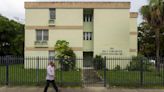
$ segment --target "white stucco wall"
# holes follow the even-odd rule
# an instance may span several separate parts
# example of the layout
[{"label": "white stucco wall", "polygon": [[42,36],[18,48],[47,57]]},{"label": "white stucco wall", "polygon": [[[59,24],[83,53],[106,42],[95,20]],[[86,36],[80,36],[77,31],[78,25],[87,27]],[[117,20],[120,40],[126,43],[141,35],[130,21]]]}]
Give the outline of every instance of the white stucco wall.
[{"label": "white stucco wall", "polygon": [[[129,52],[130,49],[137,49],[137,36],[135,35],[131,35],[128,33],[133,32],[137,32],[137,22],[136,18],[130,18],[129,11],[129,9],[94,9],[94,20],[93,24],[87,24],[83,23],[83,9],[56,9],[56,15],[55,26],[74,26],[74,27],[78,26],[82,26],[85,28],[83,29],[68,29],[64,28],[56,29],[49,29],[49,35],[48,48],[53,48],[57,40],[65,40],[69,42],[70,43],[70,47],[81,48],[83,49],[75,52],[78,58],[83,58],[83,50],[86,51],[92,51],[93,49],[94,55],[102,55],[103,50],[107,51],[112,49],[110,48],[114,48],[111,50],[117,50],[122,51],[122,55],[116,55],[119,57],[125,57],[138,54],[136,53],[138,52]],[[43,26],[48,27],[49,25],[48,20],[49,22],[49,9],[26,9],[26,20],[25,25],[28,26]],[[26,29],[25,32],[25,56],[47,56],[48,58],[48,54],[49,50],[45,51],[34,51],[30,50],[30,51],[26,50],[26,48],[35,48],[34,41],[35,43],[36,37],[36,33],[35,29]],[[83,39],[83,32],[92,32],[93,30],[93,42],[85,41]],[[36,64],[33,65],[27,64],[31,62],[25,62],[25,67],[36,67]],[[83,67],[83,61],[79,60],[80,62],[77,63],[78,68]],[[47,62],[42,61],[46,64],[44,64],[38,67],[46,68]],[[120,62],[122,63],[122,67],[124,67],[129,63],[125,61],[124,62]],[[107,55],[110,56],[116,56],[114,55]],[[106,62],[109,63],[111,62]]]},{"label": "white stucco wall", "polygon": [[114,48],[114,50],[121,50],[123,53],[124,54],[120,56],[129,56],[129,9],[94,9],[94,52],[95,56],[97,53],[98,55],[101,54],[103,50],[109,50],[110,48]]},{"label": "white stucco wall", "polygon": [[70,43],[70,47],[83,47],[83,30],[78,30],[72,29],[74,30],[69,29],[71,30],[63,29],[58,29],[54,30],[50,30],[49,33],[49,45],[50,47],[54,47],[55,44],[57,40],[65,40],[69,42]]},{"label": "white stucco wall", "polygon": [[[130,35],[130,49],[136,49],[136,52],[130,52],[130,55],[133,56],[137,56],[138,50],[138,43],[137,36],[139,35],[135,34],[137,35],[133,34],[135,35]],[[137,33],[137,18],[130,18],[130,32],[133,32]]]},{"label": "white stucco wall", "polygon": [[83,23],[83,9],[56,9],[56,25],[62,26],[65,25],[79,26],[80,24],[82,27]]},{"label": "white stucco wall", "polygon": [[[55,29],[49,29],[49,34],[48,47],[54,47],[55,44],[57,40],[65,40],[69,42],[70,43],[70,47],[75,47],[82,48],[83,46],[83,29],[67,29],[63,28],[57,29],[53,28]],[[83,9],[56,9],[56,17],[55,26],[67,26],[65,27],[72,26],[83,26]],[[47,26],[48,28],[49,24],[48,25],[49,18],[49,9],[26,9],[26,26]],[[25,32],[25,48],[28,47],[35,47],[34,43],[36,40],[36,33],[35,29],[26,29]]]},{"label": "white stucco wall", "polygon": [[[56,9],[56,17],[55,24],[58,26],[79,26],[81,25],[82,27],[83,23],[83,9]],[[50,19],[49,13],[49,9],[26,9],[25,11],[25,15],[26,19],[25,22],[26,26],[48,26],[49,24],[49,17]]]},{"label": "white stucco wall", "polygon": [[26,16],[25,21],[25,25],[28,26],[47,26],[48,25],[49,17],[49,9],[26,9],[25,12],[25,18]]},{"label": "white stucco wall", "polygon": [[[70,47],[83,49],[83,29],[68,29],[62,28],[58,29],[54,28],[55,29],[50,28],[52,29],[49,29],[49,35],[48,46],[47,48],[53,48],[57,40],[65,40],[69,42],[70,43]],[[56,15],[55,26],[67,26],[65,27],[74,26],[83,26],[83,9],[56,9]],[[49,25],[48,20],[49,22],[49,9],[26,9],[25,14],[26,16],[26,20],[25,25],[28,26],[34,27],[39,26],[48,27]],[[36,40],[36,33],[35,29],[25,29],[25,57],[32,56],[41,56],[48,57],[49,51],[48,49],[46,51],[44,50],[39,51],[35,50],[35,46],[34,43]],[[25,63],[25,68],[33,68],[37,66],[37,61],[32,61],[26,60]],[[39,66],[39,68],[44,68],[47,66],[48,62],[46,61],[40,61]],[[83,51],[79,50],[75,50],[77,51],[74,51],[77,57],[82,58],[83,54]],[[78,60],[77,65],[78,68],[82,67],[83,63],[82,61]],[[32,50],[26,50],[26,48],[32,48]]]}]

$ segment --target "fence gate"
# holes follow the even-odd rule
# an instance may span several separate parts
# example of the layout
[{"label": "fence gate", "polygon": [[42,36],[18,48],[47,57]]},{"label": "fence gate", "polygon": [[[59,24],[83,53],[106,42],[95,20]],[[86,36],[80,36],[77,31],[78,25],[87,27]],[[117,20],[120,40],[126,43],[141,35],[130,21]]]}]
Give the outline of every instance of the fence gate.
[{"label": "fence gate", "polygon": [[[83,80],[84,86],[99,86],[103,87],[101,86],[106,86],[105,79],[105,68],[106,70],[105,66],[106,68],[105,62],[106,62],[104,58],[97,58],[93,59],[93,57],[85,57],[84,55],[83,63],[84,61],[83,74]],[[103,62],[103,63],[101,62],[102,60]]]}]

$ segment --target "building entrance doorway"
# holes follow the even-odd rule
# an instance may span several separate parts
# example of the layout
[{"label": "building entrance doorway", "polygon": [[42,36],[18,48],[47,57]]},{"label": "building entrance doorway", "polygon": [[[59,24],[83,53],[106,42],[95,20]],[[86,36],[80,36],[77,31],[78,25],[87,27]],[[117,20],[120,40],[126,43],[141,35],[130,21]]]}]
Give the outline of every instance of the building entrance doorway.
[{"label": "building entrance doorway", "polygon": [[93,67],[93,61],[92,63],[93,59],[93,52],[83,52],[83,56],[84,60],[83,58],[84,62],[83,60],[84,67]]}]

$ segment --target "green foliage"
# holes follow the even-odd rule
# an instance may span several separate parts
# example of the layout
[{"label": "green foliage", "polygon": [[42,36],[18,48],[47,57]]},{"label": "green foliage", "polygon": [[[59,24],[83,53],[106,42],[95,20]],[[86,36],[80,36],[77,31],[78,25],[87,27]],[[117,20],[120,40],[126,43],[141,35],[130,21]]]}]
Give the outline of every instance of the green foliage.
[{"label": "green foliage", "polygon": [[[154,52],[156,51],[155,44],[155,32],[151,30],[150,26],[145,22],[143,22],[139,25],[138,30],[138,46],[139,54],[141,54],[147,57],[155,57],[155,53]],[[160,31],[160,56],[163,57],[164,55],[164,43],[163,45],[164,41],[164,34],[163,36],[164,32],[164,28],[163,27]]]},{"label": "green foliage", "polygon": [[97,55],[96,55],[93,61],[94,67],[95,69],[100,70],[104,68],[104,63],[105,65],[104,60],[101,56]]},{"label": "green foliage", "polygon": [[116,71],[121,70],[121,69],[120,65],[118,65],[113,69]]},{"label": "green foliage", "polygon": [[145,22],[143,22],[139,25],[138,30],[138,44],[139,48],[138,46],[139,50],[139,53],[147,57],[154,57],[155,55],[154,51],[155,53],[155,32],[153,31],[151,31],[151,29],[149,25]]},{"label": "green foliage", "polygon": [[159,29],[163,27],[164,21],[164,15],[163,17],[164,11],[163,0],[149,0],[149,4],[147,5],[142,6],[141,10],[140,11],[140,12],[143,16],[146,21],[150,26],[152,29],[158,29],[159,27]]},{"label": "green foliage", "polygon": [[[154,64],[150,62],[147,58],[141,55],[140,55],[136,57],[133,57],[130,63],[131,64],[127,66],[127,70],[132,71],[142,71],[140,70],[145,71],[154,71],[155,69]],[[142,61],[141,62],[141,60],[142,60]]]},{"label": "green foliage", "polygon": [[24,45],[24,25],[16,22],[12,20],[10,20],[0,15],[0,55],[2,56],[11,54],[9,55],[19,55],[23,56],[24,50],[23,51]]},{"label": "green foliage", "polygon": [[60,64],[62,65],[62,69],[65,71],[74,70],[75,68],[76,61],[75,63],[76,59],[76,56],[72,49],[69,47],[69,42],[68,42],[64,40],[58,40],[55,45],[55,50],[57,53],[56,52],[56,57],[60,59]]},{"label": "green foliage", "polygon": [[147,5],[142,6],[141,10],[140,11],[141,15],[142,13],[143,18],[145,21],[150,27],[150,29],[154,31],[155,33],[155,41],[156,47],[155,45],[156,51],[156,59],[157,57],[156,63],[156,67],[158,71],[159,74],[160,70],[159,68],[160,64],[160,59],[159,61],[160,53],[160,30],[164,29],[163,28],[164,22],[164,9],[163,0],[149,0],[149,4]]}]

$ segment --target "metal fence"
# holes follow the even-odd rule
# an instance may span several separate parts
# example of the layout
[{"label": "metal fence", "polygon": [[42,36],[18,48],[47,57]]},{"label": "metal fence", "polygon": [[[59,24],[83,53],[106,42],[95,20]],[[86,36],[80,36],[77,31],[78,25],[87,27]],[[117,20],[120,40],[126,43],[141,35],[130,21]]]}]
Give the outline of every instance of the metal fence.
[{"label": "metal fence", "polygon": [[[80,59],[76,59],[76,64],[74,68],[72,69],[66,70],[62,69],[62,65],[64,68],[64,63],[62,64],[58,63],[62,60],[65,60],[63,59],[59,59],[43,57],[0,57],[0,85],[9,85],[13,86],[18,85],[28,85],[30,86],[39,85],[41,86],[45,84],[46,76],[46,68],[49,62],[49,61],[53,61],[55,63],[56,67],[55,73],[56,77],[57,78],[55,78],[58,85],[66,86],[70,85],[71,86],[81,86],[82,82],[82,70],[80,69],[81,65],[82,64],[80,64],[82,60]],[[67,67],[66,65],[65,67]]]},{"label": "metal fence", "polygon": [[131,87],[129,86],[136,87],[157,87],[164,86],[164,58],[160,58],[159,61],[160,62],[158,67],[157,68],[155,62],[156,58],[151,58],[137,57],[127,58],[123,57],[119,58],[115,57],[116,58],[106,58],[106,68],[105,75],[106,83],[112,86],[124,86]]},{"label": "metal fence", "polygon": [[[106,57],[92,58],[86,61],[91,62],[89,67],[84,67],[83,64],[84,59],[82,58],[70,59],[59,59],[44,57],[0,57],[0,85],[9,85],[13,86],[17,85],[40,86],[45,85],[46,69],[47,66],[49,61],[53,61],[54,62],[56,66],[56,70],[55,72],[57,84],[61,86],[109,86],[140,87],[159,87],[164,86],[164,58],[160,58],[160,62],[157,68],[155,62],[156,58],[123,57]],[[74,63],[69,63],[71,62],[76,62]]]}]

